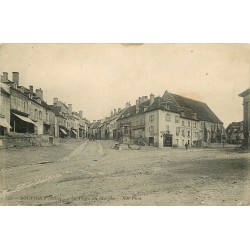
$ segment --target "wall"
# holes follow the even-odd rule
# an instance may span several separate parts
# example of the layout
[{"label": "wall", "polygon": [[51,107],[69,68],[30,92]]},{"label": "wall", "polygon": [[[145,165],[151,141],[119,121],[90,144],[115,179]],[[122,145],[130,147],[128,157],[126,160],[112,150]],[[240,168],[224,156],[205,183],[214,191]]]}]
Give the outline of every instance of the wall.
[{"label": "wall", "polygon": [[15,134],[10,137],[2,139],[0,139],[0,149],[4,149],[14,147],[18,147],[37,146],[51,146],[55,145],[54,138],[51,136],[42,135],[38,136],[32,135],[25,135]]},{"label": "wall", "polygon": [[245,96],[243,100],[243,113],[244,121],[243,125],[244,133],[244,138],[246,138],[248,146],[250,145],[250,135],[249,137],[250,131],[250,95],[246,96]]},{"label": "wall", "polygon": [[0,92],[0,114],[4,115],[6,120],[7,120],[9,124],[10,122],[10,96],[4,93]]},{"label": "wall", "polygon": [[[188,141],[191,145],[194,141],[199,139],[201,131],[201,126],[199,121],[193,121],[185,118],[181,118],[179,114],[171,112],[159,110],[154,111],[146,113],[146,119],[145,117],[146,122],[145,131],[146,135],[146,139],[149,143],[149,137],[154,137],[154,145],[156,146],[163,147],[163,142],[164,138],[163,134],[168,130],[173,137],[173,145],[180,146],[184,146]],[[166,120],[166,114],[169,114],[170,120]],[[180,131],[178,136],[176,133],[176,130],[178,127]],[[154,117],[153,121],[149,118],[153,115]],[[176,116],[178,117],[178,124],[175,120]],[[155,131],[150,130],[153,125]],[[182,121],[184,121],[184,126],[182,122]],[[182,131],[184,131],[184,137]],[[189,136],[187,135],[189,130]]]},{"label": "wall", "polygon": [[29,104],[28,101],[29,99],[22,93],[12,88],[10,88],[11,96],[11,109],[17,110],[24,113],[28,114],[29,113],[28,104]]}]

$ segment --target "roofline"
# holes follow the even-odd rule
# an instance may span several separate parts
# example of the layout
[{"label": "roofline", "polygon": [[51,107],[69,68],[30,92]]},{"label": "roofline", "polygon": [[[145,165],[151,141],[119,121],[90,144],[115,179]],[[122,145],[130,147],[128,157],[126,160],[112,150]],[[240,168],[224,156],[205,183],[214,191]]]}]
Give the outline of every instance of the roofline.
[{"label": "roofline", "polygon": [[250,88],[249,88],[243,92],[238,95],[241,97],[245,97],[245,96],[250,94]]}]

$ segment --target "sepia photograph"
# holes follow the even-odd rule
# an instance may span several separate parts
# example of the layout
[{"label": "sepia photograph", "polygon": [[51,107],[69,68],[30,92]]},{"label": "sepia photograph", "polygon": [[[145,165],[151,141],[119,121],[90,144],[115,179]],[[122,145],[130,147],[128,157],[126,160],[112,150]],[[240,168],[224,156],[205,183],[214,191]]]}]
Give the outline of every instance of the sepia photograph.
[{"label": "sepia photograph", "polygon": [[250,120],[250,58],[249,7],[247,1],[183,1],[156,0],[152,1],[102,1],[94,0],[50,1],[32,1],[1,1],[0,64],[0,221],[1,249],[43,250],[48,249],[106,249],[111,250],[146,249],[190,249],[194,250],[249,249],[248,235],[250,195]]},{"label": "sepia photograph", "polygon": [[250,44],[241,44],[137,43],[49,43],[26,43],[10,44],[0,44],[1,80],[0,115],[0,206],[245,206],[250,204],[250,178],[249,171],[250,141],[249,137],[250,123]]}]

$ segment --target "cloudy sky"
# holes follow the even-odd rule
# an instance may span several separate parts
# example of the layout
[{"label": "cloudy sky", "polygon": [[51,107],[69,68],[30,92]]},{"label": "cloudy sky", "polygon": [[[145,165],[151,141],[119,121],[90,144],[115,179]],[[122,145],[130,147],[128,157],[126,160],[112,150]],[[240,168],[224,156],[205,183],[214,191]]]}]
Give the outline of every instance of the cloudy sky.
[{"label": "cloudy sky", "polygon": [[1,73],[7,71],[11,80],[11,72],[16,71],[20,73],[20,85],[27,87],[32,84],[35,88],[41,88],[44,92],[44,98],[48,104],[52,104],[53,98],[57,97],[64,102],[73,104],[73,111],[83,110],[85,117],[90,120],[102,118],[109,115],[112,109],[123,108],[128,100],[134,105],[137,98],[152,93],[162,96],[165,90],[201,101],[206,102],[218,117],[223,121],[226,127],[232,121],[239,121],[243,119],[242,110],[242,99],[237,95],[249,87],[250,81],[250,54],[249,45],[243,44],[2,44],[1,49],[0,67]]}]

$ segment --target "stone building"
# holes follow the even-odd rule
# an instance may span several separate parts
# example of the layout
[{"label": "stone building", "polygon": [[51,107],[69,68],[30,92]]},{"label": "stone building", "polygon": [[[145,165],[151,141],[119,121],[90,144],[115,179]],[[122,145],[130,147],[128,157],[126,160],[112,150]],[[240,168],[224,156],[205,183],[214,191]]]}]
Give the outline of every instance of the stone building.
[{"label": "stone building", "polygon": [[95,139],[100,139],[100,131],[99,127],[101,124],[101,120],[93,120],[93,123],[90,123],[89,126],[89,137]]},{"label": "stone building", "polygon": [[117,120],[117,135],[118,139],[125,143],[142,144],[145,139],[145,112],[150,103],[150,101],[147,96],[141,96],[143,97],[139,97],[136,101],[136,105],[131,106],[128,102],[125,109]]},{"label": "stone building", "polygon": [[43,134],[54,135],[55,114],[53,112],[43,99],[43,91],[38,88],[34,94],[33,86],[29,86],[29,89],[19,84],[19,72],[12,72],[12,82],[8,78],[8,73],[3,71],[3,75],[1,78],[2,83],[8,86],[10,90],[10,118],[11,132],[18,133],[32,134],[36,134],[40,135]]},{"label": "stone building", "polygon": [[[110,118],[107,124],[107,139],[116,140],[118,139],[117,128],[117,121],[120,117],[125,109],[118,108],[118,112],[115,108],[114,111],[111,111]],[[126,108],[131,106],[130,103],[127,103],[126,106]]]},{"label": "stone building", "polygon": [[10,91],[9,86],[1,82],[0,83],[0,136],[4,136],[8,134],[9,133],[11,128],[10,123]]},{"label": "stone building", "polygon": [[249,135],[250,131],[250,88],[249,88],[243,92],[238,96],[243,97],[243,123],[244,139],[244,143],[248,148],[250,144],[250,139]]},{"label": "stone building", "polygon": [[151,93],[149,100],[146,95],[136,100],[136,105],[131,106],[126,109],[118,120],[118,132],[122,142],[129,143],[141,144],[145,143],[149,145],[153,145],[159,147],[163,147],[184,146],[186,143],[191,146],[201,146],[207,143],[216,142],[220,142],[224,132],[223,124],[220,120],[205,103],[197,101],[177,95],[165,91],[164,95],[156,97]]},{"label": "stone building", "polygon": [[242,144],[243,142],[244,137],[243,126],[243,122],[233,122],[229,124],[225,131],[226,133],[227,142],[231,144]]}]

